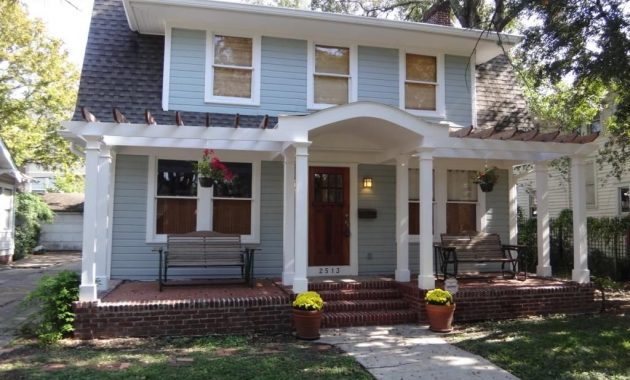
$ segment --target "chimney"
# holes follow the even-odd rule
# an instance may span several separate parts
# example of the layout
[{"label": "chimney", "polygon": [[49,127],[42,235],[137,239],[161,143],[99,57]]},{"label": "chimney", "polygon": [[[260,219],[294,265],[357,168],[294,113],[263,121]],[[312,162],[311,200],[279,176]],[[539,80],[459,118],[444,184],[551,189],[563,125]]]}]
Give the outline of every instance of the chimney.
[{"label": "chimney", "polygon": [[451,17],[451,9],[449,1],[442,1],[431,6],[423,15],[422,22],[427,23],[440,25],[447,26],[452,26]]}]

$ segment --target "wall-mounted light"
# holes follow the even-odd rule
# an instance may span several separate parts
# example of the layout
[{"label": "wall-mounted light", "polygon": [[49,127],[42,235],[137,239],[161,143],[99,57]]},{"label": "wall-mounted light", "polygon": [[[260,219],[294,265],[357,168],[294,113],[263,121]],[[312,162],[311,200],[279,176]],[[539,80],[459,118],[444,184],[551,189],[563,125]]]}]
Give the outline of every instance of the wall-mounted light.
[{"label": "wall-mounted light", "polygon": [[363,178],[363,188],[369,189],[373,187],[373,179],[370,177],[368,176]]}]

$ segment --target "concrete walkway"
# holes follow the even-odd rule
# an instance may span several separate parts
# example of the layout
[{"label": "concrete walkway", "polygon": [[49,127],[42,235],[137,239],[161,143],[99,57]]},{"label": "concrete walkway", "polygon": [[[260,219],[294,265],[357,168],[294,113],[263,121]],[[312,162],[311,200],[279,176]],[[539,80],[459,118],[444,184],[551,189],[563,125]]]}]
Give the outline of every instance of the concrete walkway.
[{"label": "concrete walkway", "polygon": [[29,292],[35,289],[42,275],[53,275],[63,270],[80,270],[80,253],[66,253],[48,253],[41,255],[33,255],[14,263],[10,266],[0,266],[0,352],[15,336],[21,324],[25,322],[31,314],[36,311],[37,307],[24,308],[19,304]]},{"label": "concrete walkway", "polygon": [[387,327],[375,326],[333,329],[322,329],[320,342],[330,344],[338,347],[351,355],[360,363],[377,379],[397,380],[416,379],[455,380],[464,379],[511,380],[518,379],[506,371],[494,365],[485,359],[449,344],[438,334],[430,332],[427,327],[415,325],[399,325]]}]

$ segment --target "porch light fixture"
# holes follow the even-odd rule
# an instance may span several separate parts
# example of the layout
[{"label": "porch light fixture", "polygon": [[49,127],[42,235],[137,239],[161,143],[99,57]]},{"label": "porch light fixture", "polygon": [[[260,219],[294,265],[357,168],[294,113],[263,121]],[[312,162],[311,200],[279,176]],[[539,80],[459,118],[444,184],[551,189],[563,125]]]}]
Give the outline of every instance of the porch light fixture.
[{"label": "porch light fixture", "polygon": [[370,177],[368,176],[363,178],[363,188],[368,189],[372,188],[373,186],[373,179]]}]

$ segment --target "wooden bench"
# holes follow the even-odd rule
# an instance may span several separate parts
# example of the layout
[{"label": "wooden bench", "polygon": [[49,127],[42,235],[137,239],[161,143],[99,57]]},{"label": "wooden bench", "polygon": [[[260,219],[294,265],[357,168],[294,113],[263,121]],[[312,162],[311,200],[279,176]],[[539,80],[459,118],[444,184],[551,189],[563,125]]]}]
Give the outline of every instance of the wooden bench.
[{"label": "wooden bench", "polygon": [[161,291],[163,286],[167,286],[168,268],[187,267],[240,267],[242,277],[248,285],[253,286],[254,253],[255,249],[242,247],[239,235],[224,234],[212,231],[197,231],[184,234],[171,234],[167,236],[167,245],[159,249],[159,290]]},{"label": "wooden bench", "polygon": [[[445,280],[449,274],[456,278],[458,274],[458,265],[461,263],[500,263],[502,275],[505,276],[506,268],[506,264],[513,278],[516,276],[518,264],[523,258],[524,250],[524,246],[516,245],[502,245],[498,234],[477,233],[479,234],[465,234],[457,235],[441,234],[441,244],[435,244],[436,255],[441,259],[439,266]],[[453,267],[453,273],[448,273],[448,267],[451,263]],[[527,274],[524,269],[525,279]]]}]

